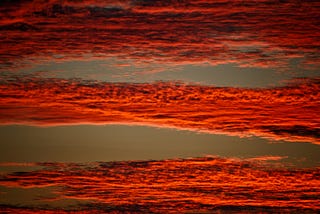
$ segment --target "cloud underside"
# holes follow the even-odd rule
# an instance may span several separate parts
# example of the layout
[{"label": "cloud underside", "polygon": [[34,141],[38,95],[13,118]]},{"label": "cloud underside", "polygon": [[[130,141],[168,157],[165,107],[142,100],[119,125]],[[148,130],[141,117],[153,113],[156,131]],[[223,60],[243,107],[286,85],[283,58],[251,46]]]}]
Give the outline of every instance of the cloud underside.
[{"label": "cloud underside", "polygon": [[37,198],[48,202],[66,199],[91,200],[87,205],[79,205],[76,210],[101,211],[120,211],[161,212],[176,212],[181,213],[195,210],[199,211],[226,210],[242,210],[273,211],[281,209],[289,211],[309,209],[309,211],[319,209],[319,169],[306,169],[294,170],[265,168],[253,162],[214,158],[200,158],[154,161],[103,162],[87,164],[48,163],[38,164],[46,168],[36,171],[7,174],[0,178],[0,185],[10,187],[28,188],[57,186],[61,187],[52,198]]},{"label": "cloud underside", "polygon": [[320,15],[319,11],[320,3],[316,1],[293,1],[267,0],[249,2],[225,0],[216,1],[192,0],[180,1],[176,0],[166,1],[146,1],[142,0],[106,1],[92,0],[74,1],[62,1],[53,0],[45,2],[36,0],[29,1],[2,1],[0,9],[0,39],[1,43],[0,56],[0,63],[2,67],[7,68],[18,66],[25,60],[32,62],[39,59],[64,60],[89,54],[96,56],[108,56],[134,60],[138,63],[152,62],[177,64],[200,63],[206,62],[213,65],[227,63],[234,63],[244,67],[287,67],[290,59],[301,58],[306,66],[316,64],[320,61],[319,53],[320,43],[319,35]]},{"label": "cloud underside", "polygon": [[138,84],[95,82],[81,80],[49,79],[25,77],[7,78],[0,86],[0,124],[26,124],[40,126],[48,126],[74,124],[113,124],[120,123],[158,126],[212,133],[223,133],[240,136],[248,136],[253,135],[278,140],[282,140],[319,143],[320,136],[319,99],[320,88],[319,79],[302,80],[284,87],[265,89],[253,89],[188,85],[177,82],[162,82]]}]

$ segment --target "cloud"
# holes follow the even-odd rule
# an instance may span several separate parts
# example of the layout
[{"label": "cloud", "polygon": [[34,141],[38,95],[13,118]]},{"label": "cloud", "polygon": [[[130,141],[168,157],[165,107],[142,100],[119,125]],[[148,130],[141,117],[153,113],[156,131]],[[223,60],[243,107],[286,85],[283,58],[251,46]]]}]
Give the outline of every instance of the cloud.
[{"label": "cloud", "polygon": [[[6,69],[15,67],[26,61],[32,62],[49,59],[58,60],[65,60],[83,56],[87,54],[98,56],[117,57],[121,59],[133,59],[136,63],[155,62],[165,64],[200,64],[205,62],[213,65],[229,63],[236,63],[242,67],[287,67],[290,59],[297,58],[303,59],[306,66],[310,64],[319,65],[319,26],[320,15],[318,9],[320,3],[315,1],[306,1],[302,2],[270,0],[247,2],[224,0],[218,1],[189,0],[183,1],[174,0],[170,1],[139,1],[135,0],[103,1],[98,0],[68,1],[62,1],[53,0],[45,2],[38,0],[11,2],[3,1],[0,10],[0,27],[2,47],[0,51],[0,65]],[[66,58],[58,59],[53,56],[63,54]]]},{"label": "cloud", "polygon": [[31,166],[29,167],[33,166],[37,166],[37,164],[36,163],[24,162],[20,163],[22,162],[1,162],[0,165],[0,167],[7,167],[7,166],[11,167],[22,166],[28,167]]},{"label": "cloud", "polygon": [[245,160],[252,161],[259,161],[263,162],[268,161],[278,161],[289,157],[287,156],[257,156],[259,157],[248,158]]},{"label": "cloud", "polygon": [[172,209],[181,213],[196,210],[210,211],[215,210],[268,210],[278,209],[301,211],[305,209],[312,211],[319,209],[318,199],[319,195],[319,169],[286,169],[268,168],[264,165],[260,165],[253,162],[205,157],[207,158],[197,158],[154,161],[101,162],[86,164],[62,163],[53,164],[45,169],[29,172],[7,174],[0,178],[0,185],[11,187],[30,188],[48,186],[60,186],[56,193],[60,199],[92,200],[90,204],[77,207],[77,210],[103,210],[107,211],[123,209],[129,211],[135,211],[139,209],[146,212],[166,212]]},{"label": "cloud", "polygon": [[261,89],[203,86],[199,85],[187,85],[179,82],[133,83],[111,83],[94,81],[58,79],[46,79],[34,77],[19,77],[4,78],[0,88],[0,124],[25,124],[43,126],[48,126],[74,124],[115,124],[120,123],[127,124],[159,126],[213,133],[221,133],[240,136],[249,136],[254,135],[277,140],[319,143],[319,99],[320,85],[319,79],[309,79],[298,81],[284,87]]}]

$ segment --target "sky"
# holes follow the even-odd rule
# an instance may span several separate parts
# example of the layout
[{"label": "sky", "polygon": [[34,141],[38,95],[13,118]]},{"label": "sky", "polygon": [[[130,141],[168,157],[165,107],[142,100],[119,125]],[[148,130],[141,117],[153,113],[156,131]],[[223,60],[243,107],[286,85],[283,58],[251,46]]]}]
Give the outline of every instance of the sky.
[{"label": "sky", "polygon": [[[0,209],[7,212],[46,213],[74,211],[85,212],[151,212],[168,213],[230,211],[238,213],[251,211],[274,212],[277,208],[287,212],[319,212],[320,189],[319,176],[320,152],[320,5],[319,1],[239,0],[52,0],[2,0],[0,7]],[[281,192],[277,186],[285,188]]]}]

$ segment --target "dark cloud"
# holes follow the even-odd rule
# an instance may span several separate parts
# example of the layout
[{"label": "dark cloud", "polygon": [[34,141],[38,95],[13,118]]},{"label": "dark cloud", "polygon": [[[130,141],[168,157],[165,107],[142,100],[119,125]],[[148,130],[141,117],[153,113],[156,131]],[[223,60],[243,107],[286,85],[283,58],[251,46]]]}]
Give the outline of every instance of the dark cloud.
[{"label": "dark cloud", "polygon": [[297,135],[295,134],[302,136],[315,138],[320,139],[320,128],[317,127],[313,128],[301,125],[286,126],[282,126],[273,125],[269,126],[265,126],[261,127],[264,128],[269,131],[277,135],[289,135],[287,136],[293,135]]}]

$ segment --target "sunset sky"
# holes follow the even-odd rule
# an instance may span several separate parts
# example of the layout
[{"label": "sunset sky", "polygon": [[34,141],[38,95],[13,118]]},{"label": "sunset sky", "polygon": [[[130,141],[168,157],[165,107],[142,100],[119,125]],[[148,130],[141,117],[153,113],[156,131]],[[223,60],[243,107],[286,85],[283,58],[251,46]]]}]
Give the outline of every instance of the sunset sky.
[{"label": "sunset sky", "polygon": [[320,210],[320,1],[274,0],[98,0],[1,0],[0,8],[0,212],[48,213],[74,211],[93,213],[105,212],[170,213],[226,211],[238,212],[261,211],[273,212],[280,209],[284,212],[316,212]]}]

